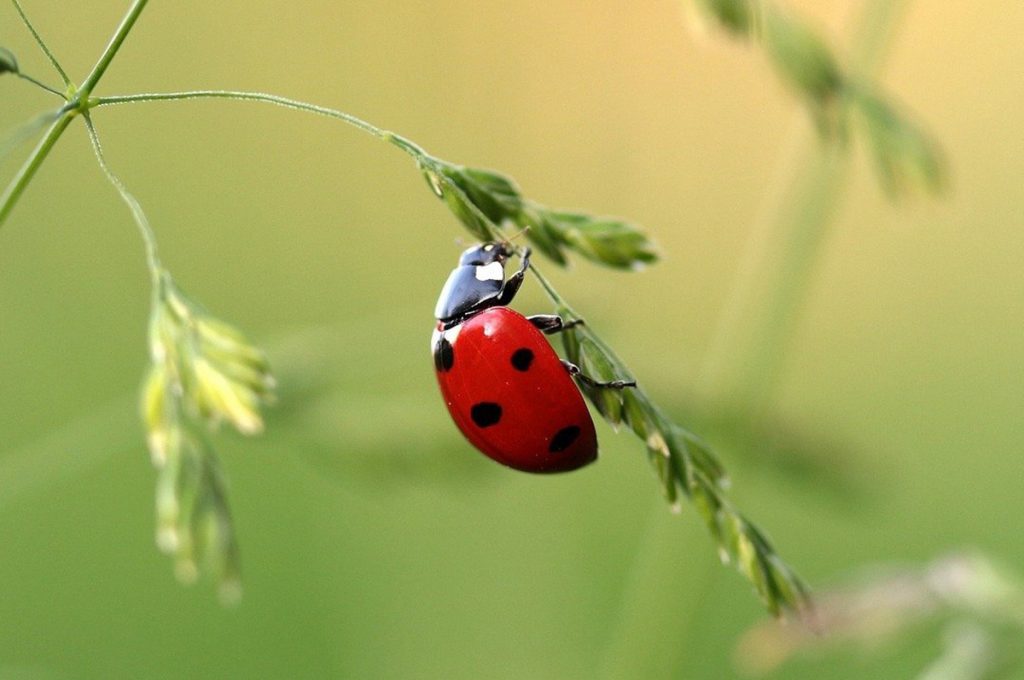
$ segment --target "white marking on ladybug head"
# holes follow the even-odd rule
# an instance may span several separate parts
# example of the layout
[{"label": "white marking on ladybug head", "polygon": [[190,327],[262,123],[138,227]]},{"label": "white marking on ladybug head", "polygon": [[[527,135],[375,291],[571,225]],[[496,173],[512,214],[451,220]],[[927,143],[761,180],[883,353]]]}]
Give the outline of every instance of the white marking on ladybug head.
[{"label": "white marking on ladybug head", "polygon": [[475,266],[475,278],[480,281],[501,281],[504,277],[504,268],[500,262],[493,262],[486,265]]}]

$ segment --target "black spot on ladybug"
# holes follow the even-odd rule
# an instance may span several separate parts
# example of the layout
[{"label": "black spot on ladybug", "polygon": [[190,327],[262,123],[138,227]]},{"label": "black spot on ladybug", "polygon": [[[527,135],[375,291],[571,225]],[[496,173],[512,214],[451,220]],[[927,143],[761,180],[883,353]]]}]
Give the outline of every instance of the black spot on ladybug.
[{"label": "black spot on ladybug", "polygon": [[502,416],[502,409],[500,405],[492,402],[481,402],[472,406],[471,411],[471,418],[478,427],[485,428],[497,424],[500,420]]},{"label": "black spot on ladybug", "polygon": [[556,433],[549,446],[549,451],[553,453],[562,452],[574,443],[581,432],[580,427],[573,425],[562,428]]},{"label": "black spot on ladybug", "polygon": [[454,356],[453,347],[449,341],[442,335],[435,347],[434,352],[434,359],[436,369],[441,372],[446,372],[452,369],[454,361]]},{"label": "black spot on ladybug", "polygon": [[529,349],[524,347],[516,350],[511,357],[511,361],[512,365],[516,370],[524,372],[528,370],[534,359],[534,353]]}]

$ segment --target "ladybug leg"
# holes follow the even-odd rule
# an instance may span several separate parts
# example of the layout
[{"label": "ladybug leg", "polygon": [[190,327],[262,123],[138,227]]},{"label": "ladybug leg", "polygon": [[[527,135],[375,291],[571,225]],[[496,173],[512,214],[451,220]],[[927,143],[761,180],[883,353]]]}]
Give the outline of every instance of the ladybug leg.
[{"label": "ladybug leg", "polygon": [[636,380],[617,380],[605,382],[598,381],[582,373],[580,368],[574,364],[563,359],[561,362],[568,372],[590,387],[617,389],[636,386]]},{"label": "ladybug leg", "polygon": [[526,318],[533,325],[545,334],[553,334],[586,323],[581,319],[574,319],[566,321],[557,315],[533,315]]},{"label": "ladybug leg", "polygon": [[527,246],[523,252],[519,269],[505,281],[493,305],[503,306],[507,306],[512,300],[517,293],[523,282],[525,277],[525,272],[529,265],[531,249]]}]

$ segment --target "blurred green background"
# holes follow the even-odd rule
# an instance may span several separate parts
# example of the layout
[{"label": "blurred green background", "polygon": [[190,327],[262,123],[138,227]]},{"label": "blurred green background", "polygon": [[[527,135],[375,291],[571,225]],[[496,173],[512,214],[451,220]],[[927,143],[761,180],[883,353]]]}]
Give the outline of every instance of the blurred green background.
[{"label": "blurred green background", "polygon": [[[451,423],[439,398],[427,349],[433,304],[466,236],[402,154],[340,123],[256,104],[205,101],[112,107],[93,114],[111,163],[141,200],[157,232],[163,259],[184,290],[267,346],[283,384],[264,437],[250,441],[226,433],[215,440],[227,471],[245,569],[242,605],[224,610],[207,583],[182,588],[153,544],[153,479],[134,402],[145,364],[149,291],[142,247],[127,211],[98,169],[80,125],[68,131],[0,233],[0,678],[228,677],[475,678],[718,678],[734,676],[733,650],[739,635],[765,615],[746,583],[719,562],[694,512],[668,513],[638,442],[599,423],[601,462],[576,474],[542,478],[504,470],[469,448]],[[745,244],[773,201],[794,145],[815,143],[806,114],[758,52],[713,31],[695,31],[677,2],[405,2],[209,3],[151,2],[96,94],[214,88],[262,90],[339,108],[407,136],[444,159],[508,172],[536,201],[636,220],[660,243],[664,261],[640,274],[609,272],[583,262],[567,273],[544,267],[560,290],[630,365],[651,395],[679,417],[717,387],[702,379],[718,318],[731,292]],[[978,4],[916,3],[905,15],[883,68],[883,83],[945,144],[953,188],[943,200],[889,204],[859,150],[802,315],[773,405],[791,428],[836,445],[830,467],[855,469],[854,490],[780,472],[714,439],[734,479],[734,498],[774,539],[781,554],[817,587],[876,562],[917,563],[969,545],[1012,567],[1023,566],[1021,446],[1024,442],[1024,137],[1021,126],[1024,5],[1014,0]],[[74,79],[86,74],[127,7],[127,2],[56,3],[25,0],[26,9]],[[922,635],[873,657],[850,653],[792,662],[777,677],[907,678],[936,654],[938,638]],[[0,129],[9,129],[53,103],[44,94],[10,77],[0,79]],[[0,36],[30,74],[55,82],[10,5],[2,5]],[[861,2],[791,2],[843,46]],[[521,311],[549,311],[538,286],[528,282],[516,303]],[[5,179],[16,170],[28,146],[0,164]]]}]

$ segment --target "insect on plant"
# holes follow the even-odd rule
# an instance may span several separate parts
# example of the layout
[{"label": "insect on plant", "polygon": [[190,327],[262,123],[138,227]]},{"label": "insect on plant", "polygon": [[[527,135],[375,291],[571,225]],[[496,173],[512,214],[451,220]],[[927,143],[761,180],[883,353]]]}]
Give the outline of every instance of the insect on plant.
[{"label": "insect on plant", "polygon": [[513,251],[508,243],[487,243],[467,248],[445,284],[434,312],[438,320],[431,344],[439,385],[450,413],[465,437],[487,456],[509,467],[530,472],[559,472],[575,470],[592,462],[597,458],[597,439],[592,419],[570,375],[593,388],[618,389],[635,386],[635,381],[621,380],[602,382],[584,375],[576,365],[560,360],[542,335],[570,331],[582,322],[578,318],[566,321],[554,314],[525,317],[507,307],[522,284],[531,251],[524,248],[519,269],[506,280],[503,267]]},{"label": "insect on plant", "polygon": [[[515,182],[501,173],[458,165],[430,154],[413,141],[339,110],[261,92],[210,90],[102,95],[95,91],[149,1],[135,0],[94,66],[80,83],[74,83],[30,21],[19,0],[11,0],[19,16],[63,83],[55,87],[23,72],[14,54],[0,48],[0,69],[57,96],[61,103],[13,132],[0,149],[4,156],[32,137],[43,135],[0,196],[0,226],[5,223],[62,134],[81,119],[101,169],[129,210],[144,242],[152,287],[149,339],[150,360],[141,399],[149,449],[156,472],[157,545],[174,559],[177,577],[188,583],[205,571],[214,575],[226,600],[240,595],[240,565],[225,483],[210,437],[223,423],[248,436],[263,430],[261,407],[273,398],[275,383],[263,351],[184,293],[159,258],[155,233],[141,204],[107,162],[94,119],[102,109],[130,104],[215,99],[264,103],[336,119],[399,149],[411,158],[433,192],[481,245],[466,250],[439,298],[432,352],[442,394],[457,425],[475,446],[500,463],[533,473],[573,470],[594,461],[597,451],[595,428],[580,392],[611,425],[625,425],[639,440],[665,498],[675,508],[688,499],[706,525],[724,561],[733,563],[773,613],[806,610],[808,590],[761,530],[735,507],[726,494],[727,476],[719,460],[702,439],[670,418],[633,380],[629,369],[556,291],[529,257],[532,251],[563,267],[575,255],[611,268],[634,270],[658,260],[651,241],[641,229],[623,220],[556,209],[524,197]],[[850,113],[867,118],[866,128],[893,185],[899,185],[906,167],[935,178],[937,164],[926,141],[863,83],[853,87],[827,51],[810,33],[764,2],[697,3],[731,33],[763,39],[783,75],[806,93],[824,132],[836,136]],[[554,314],[525,317],[507,307],[527,275],[540,284],[554,305]],[[561,335],[565,362],[548,345],[544,333]],[[531,247],[512,248],[510,235],[523,230]],[[506,278],[505,264],[516,255],[520,265]]]}]

